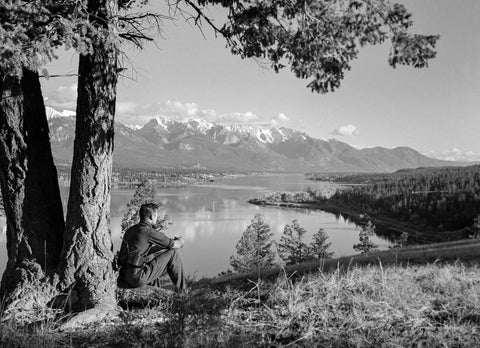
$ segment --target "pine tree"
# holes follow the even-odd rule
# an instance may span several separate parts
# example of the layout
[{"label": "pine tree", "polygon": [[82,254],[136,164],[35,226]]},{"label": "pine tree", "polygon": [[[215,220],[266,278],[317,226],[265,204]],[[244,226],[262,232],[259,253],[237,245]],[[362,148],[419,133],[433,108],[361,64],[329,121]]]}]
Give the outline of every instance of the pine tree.
[{"label": "pine tree", "polygon": [[331,259],[335,252],[329,252],[328,250],[331,245],[330,241],[327,243],[328,236],[323,228],[320,228],[317,233],[314,234],[312,240],[311,245],[310,243],[311,254],[313,258],[322,259]]},{"label": "pine tree", "polygon": [[258,272],[262,269],[275,267],[274,261],[276,256],[275,252],[272,248],[273,240],[272,242],[273,233],[272,233],[269,225],[264,221],[264,216],[260,214],[256,214],[251,223],[246,229],[236,246],[236,256],[231,256],[230,263],[234,271],[239,273]]},{"label": "pine tree", "polygon": [[362,226],[362,228],[359,234],[359,239],[360,243],[353,246],[354,249],[361,252],[362,254],[370,252],[375,250],[378,249],[378,245],[375,244],[369,239],[375,235],[375,226],[370,220],[366,225]]},{"label": "pine tree", "polygon": [[156,193],[155,185],[148,181],[144,181],[137,186],[137,187],[133,197],[127,205],[127,209],[123,215],[121,225],[122,232],[124,232],[130,227],[138,223],[139,221],[139,217],[138,213],[141,205],[145,203],[149,203],[154,202]]},{"label": "pine tree", "polygon": [[287,265],[291,265],[296,264],[307,261],[311,259],[311,251],[308,245],[303,242],[303,240],[306,230],[299,225],[298,220],[293,220],[291,224],[285,226],[280,242],[278,246],[278,251],[279,255],[283,261],[285,261]]}]

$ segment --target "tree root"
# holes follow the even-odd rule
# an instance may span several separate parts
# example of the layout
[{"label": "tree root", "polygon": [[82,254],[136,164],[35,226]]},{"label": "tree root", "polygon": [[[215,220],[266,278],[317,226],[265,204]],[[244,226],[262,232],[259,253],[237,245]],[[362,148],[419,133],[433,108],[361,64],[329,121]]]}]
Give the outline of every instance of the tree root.
[{"label": "tree root", "polygon": [[118,318],[121,309],[114,303],[102,303],[92,308],[76,314],[65,322],[59,328],[60,331],[74,331],[85,327],[90,325],[114,320],[114,319]]},{"label": "tree root", "polygon": [[123,308],[124,309],[154,307],[166,309],[176,294],[172,291],[150,286],[140,287],[142,288],[127,289],[117,288],[117,303],[107,301],[92,308],[74,315],[59,327],[59,331],[74,331],[90,325],[95,324],[113,321],[118,318]]}]

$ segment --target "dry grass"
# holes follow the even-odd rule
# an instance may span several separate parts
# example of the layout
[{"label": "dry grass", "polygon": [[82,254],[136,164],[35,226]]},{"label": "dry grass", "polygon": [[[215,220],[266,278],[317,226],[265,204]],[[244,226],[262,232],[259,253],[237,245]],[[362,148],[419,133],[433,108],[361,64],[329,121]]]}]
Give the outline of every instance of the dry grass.
[{"label": "dry grass", "polygon": [[207,289],[195,290],[180,298],[172,299],[167,306],[133,311],[123,311],[116,321],[82,331],[65,333],[58,332],[54,322],[44,326],[21,328],[7,322],[0,327],[0,347],[218,347],[285,346],[296,347],[480,347],[480,267],[455,264],[433,264],[418,266],[365,266],[314,274],[293,280],[284,275],[269,283],[251,283],[248,290],[229,288],[222,292]]},{"label": "dry grass", "polygon": [[[480,270],[476,267],[467,268],[459,264],[444,266],[434,265],[414,267],[394,267],[386,268],[378,267],[354,268],[346,272],[324,273],[309,277],[294,283],[285,278],[280,280],[272,290],[267,302],[256,311],[244,310],[236,307],[229,315],[232,322],[239,324],[237,330],[254,333],[264,331],[263,343],[275,345],[342,347],[422,347],[478,347],[480,343]],[[250,319],[242,322],[241,317]]]}]

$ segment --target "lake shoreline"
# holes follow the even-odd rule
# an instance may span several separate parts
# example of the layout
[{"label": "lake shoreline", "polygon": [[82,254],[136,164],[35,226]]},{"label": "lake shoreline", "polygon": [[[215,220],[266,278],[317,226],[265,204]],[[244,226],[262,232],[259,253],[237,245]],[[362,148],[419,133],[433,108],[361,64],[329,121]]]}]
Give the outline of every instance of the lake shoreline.
[{"label": "lake shoreline", "polygon": [[[427,231],[421,227],[400,221],[396,220],[392,218],[380,215],[369,215],[368,217],[372,220],[376,227],[381,230],[383,235],[390,235],[391,238],[397,236],[406,231],[414,241],[419,244],[425,244],[435,242],[441,242],[454,241],[464,239],[463,230],[453,231]],[[259,206],[267,206],[291,209],[296,209],[319,210],[336,215],[341,215],[345,218],[358,225],[362,225],[366,223],[365,213],[355,208],[334,204],[327,202],[281,202],[256,198],[248,200],[248,203]]]}]

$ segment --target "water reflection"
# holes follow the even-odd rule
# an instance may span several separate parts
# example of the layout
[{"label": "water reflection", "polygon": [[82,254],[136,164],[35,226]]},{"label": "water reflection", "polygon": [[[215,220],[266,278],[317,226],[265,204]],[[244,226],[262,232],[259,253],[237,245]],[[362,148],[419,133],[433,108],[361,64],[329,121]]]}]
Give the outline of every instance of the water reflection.
[{"label": "water reflection", "polygon": [[[303,175],[272,175],[270,176],[246,176],[225,180],[216,184],[166,189],[158,189],[157,200],[163,202],[162,214],[167,213],[172,223],[167,232],[170,237],[183,236],[187,241],[181,252],[186,272],[200,277],[215,275],[229,267],[229,257],[234,253],[236,243],[256,213],[264,214],[267,222],[271,227],[277,241],[280,239],[284,226],[296,218],[307,231],[306,241],[310,242],[311,236],[320,228],[324,228],[329,237],[335,256],[354,255],[353,244],[358,242],[358,228],[340,214],[332,214],[319,211],[299,210],[255,206],[247,203],[248,199],[255,198],[272,191],[295,191],[304,190],[309,186],[315,190],[329,183],[304,182]],[[111,197],[111,230],[114,247],[117,251],[121,242],[121,217],[134,191],[114,191]],[[0,270],[3,271],[6,262],[5,233],[0,235]],[[375,236],[374,241],[383,250],[389,245],[386,240]],[[66,190],[61,193],[66,202]]]}]

